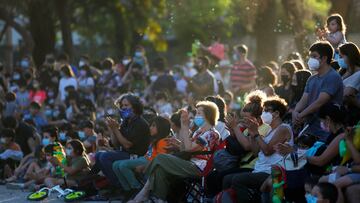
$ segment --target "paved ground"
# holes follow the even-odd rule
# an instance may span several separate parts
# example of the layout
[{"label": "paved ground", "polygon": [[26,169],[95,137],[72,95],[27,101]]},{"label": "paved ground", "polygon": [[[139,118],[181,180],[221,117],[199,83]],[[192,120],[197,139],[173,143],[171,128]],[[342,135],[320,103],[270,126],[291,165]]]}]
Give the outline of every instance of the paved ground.
[{"label": "paved ground", "polygon": [[[29,193],[30,192],[18,190],[9,190],[4,186],[0,186],[0,203],[25,203],[29,202],[26,198]],[[46,203],[50,202],[51,203],[63,203],[64,201],[60,199],[57,198],[56,195],[51,195],[50,197],[40,202]],[[105,203],[99,201],[95,203]],[[121,202],[119,201],[111,201],[114,202]]]}]

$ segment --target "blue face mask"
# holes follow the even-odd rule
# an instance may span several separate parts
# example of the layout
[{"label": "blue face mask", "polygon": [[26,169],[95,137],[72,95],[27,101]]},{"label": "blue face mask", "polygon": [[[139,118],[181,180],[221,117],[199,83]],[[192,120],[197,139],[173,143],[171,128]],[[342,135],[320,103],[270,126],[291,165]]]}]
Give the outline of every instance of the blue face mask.
[{"label": "blue face mask", "polygon": [[62,141],[66,141],[67,140],[66,135],[64,132],[60,132],[62,133],[59,133],[59,140]]},{"label": "blue face mask", "polygon": [[72,152],[72,149],[66,148],[66,156],[71,156]]},{"label": "blue face mask", "polygon": [[50,143],[50,139],[48,138],[43,138],[42,141],[42,145],[45,147],[49,145]]},{"label": "blue face mask", "polygon": [[305,196],[307,203],[316,203],[317,201],[317,197],[314,196],[308,193],[305,195]]},{"label": "blue face mask", "polygon": [[80,131],[79,130],[78,135],[81,141],[82,140],[85,138],[85,132],[84,131]]},{"label": "blue face mask", "polygon": [[137,51],[136,53],[135,51],[135,57],[141,57],[142,56],[142,52]]},{"label": "blue face mask", "polygon": [[195,116],[194,121],[195,125],[199,126],[197,127],[202,127],[205,123],[205,119],[201,116]]},{"label": "blue face mask", "polygon": [[122,119],[126,119],[130,118],[133,114],[133,112],[131,108],[123,108],[125,109],[120,109],[119,112]]},{"label": "blue face mask", "polygon": [[25,69],[29,68],[30,64],[28,60],[23,60],[20,62],[20,66]]},{"label": "blue face mask", "polygon": [[348,68],[348,64],[346,64],[344,58],[339,58],[338,61],[339,66],[344,69],[347,69]]},{"label": "blue face mask", "polygon": [[51,117],[52,115],[53,114],[51,109],[49,109],[45,111],[45,116],[47,117]]}]

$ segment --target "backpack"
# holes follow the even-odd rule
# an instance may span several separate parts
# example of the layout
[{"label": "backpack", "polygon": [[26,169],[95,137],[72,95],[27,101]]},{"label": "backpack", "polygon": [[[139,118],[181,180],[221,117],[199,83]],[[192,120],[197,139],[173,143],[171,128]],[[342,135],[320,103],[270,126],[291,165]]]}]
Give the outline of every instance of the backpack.
[{"label": "backpack", "polygon": [[224,171],[238,167],[239,163],[239,156],[235,156],[229,153],[226,149],[221,149],[223,150],[219,150],[214,153],[213,162],[214,160],[214,167],[217,171],[221,172]]},{"label": "backpack", "polygon": [[215,196],[215,201],[213,202],[218,203],[236,203],[237,201],[237,195],[235,190],[231,188],[224,190],[219,193]]}]

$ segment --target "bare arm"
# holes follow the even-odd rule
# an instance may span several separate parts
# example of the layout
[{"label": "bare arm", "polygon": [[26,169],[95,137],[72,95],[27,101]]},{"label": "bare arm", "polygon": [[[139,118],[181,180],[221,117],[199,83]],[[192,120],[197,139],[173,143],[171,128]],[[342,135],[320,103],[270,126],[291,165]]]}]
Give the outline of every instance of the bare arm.
[{"label": "bare arm", "polygon": [[133,143],[132,143],[125,138],[122,134],[119,129],[119,124],[115,120],[111,118],[108,118],[106,119],[107,123],[111,129],[113,134],[114,134],[114,139],[115,137],[118,142],[118,143],[126,149],[128,149],[133,146]]},{"label": "bare arm", "polygon": [[203,147],[199,145],[192,141],[191,137],[190,139],[189,130],[190,132],[189,124],[190,124],[188,112],[183,110],[181,114],[181,128],[179,134],[184,143],[185,149],[184,151],[195,152],[193,151],[198,151],[202,150]]},{"label": "bare arm", "polygon": [[296,105],[295,109],[293,110],[296,112],[300,112],[304,110],[308,101],[309,97],[308,99],[308,93],[306,93],[304,92],[300,100]]},{"label": "bare arm", "polygon": [[338,147],[340,140],[344,138],[344,134],[340,135],[338,135],[329,145],[323,153],[319,156],[308,157],[308,162],[314,165],[319,166],[323,166],[330,162],[338,153]]},{"label": "bare arm", "polygon": [[258,143],[261,150],[267,156],[269,156],[276,152],[275,147],[277,144],[286,142],[290,137],[291,135],[289,130],[285,127],[280,127],[275,133],[273,137],[269,143],[267,145],[264,141],[261,137],[262,136],[258,136],[256,139]]},{"label": "bare arm", "polygon": [[303,118],[309,115],[318,111],[321,107],[322,106],[327,103],[330,99],[331,98],[329,94],[322,92],[321,92],[317,100],[310,105],[302,111],[299,115],[300,118]]}]

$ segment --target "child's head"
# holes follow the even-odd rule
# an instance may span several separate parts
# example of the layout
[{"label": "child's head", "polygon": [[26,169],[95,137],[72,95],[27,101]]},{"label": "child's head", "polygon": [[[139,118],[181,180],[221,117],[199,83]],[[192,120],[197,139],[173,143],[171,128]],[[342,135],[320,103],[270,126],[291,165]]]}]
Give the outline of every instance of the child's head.
[{"label": "child's head", "polygon": [[45,126],[44,128],[43,126],[42,133],[43,133],[42,146],[46,147],[47,145],[52,144],[57,141],[58,135],[58,129],[56,127],[52,126]]},{"label": "child's head", "polygon": [[159,140],[168,136],[169,136],[170,132],[170,122],[166,119],[160,116],[156,116],[152,121],[150,127],[150,133],[152,137],[154,137],[155,140]]},{"label": "child's head", "polygon": [[6,92],[5,99],[7,102],[12,102],[16,100],[16,94],[13,92],[8,92],[7,94]]},{"label": "child's head", "polygon": [[345,27],[344,21],[341,15],[336,13],[337,14],[333,14],[328,17],[326,23],[326,28],[331,32],[335,32],[339,31],[345,34],[346,30],[346,25]]},{"label": "child's head", "polygon": [[181,112],[179,111],[174,113],[173,113],[170,119],[171,123],[171,129],[175,132],[176,132],[180,131],[181,125]]},{"label": "child's head", "polygon": [[34,101],[30,103],[30,112],[32,115],[36,115],[41,109],[41,105],[38,103]]},{"label": "child's head", "polygon": [[76,139],[69,141],[66,145],[66,156],[71,157],[76,157],[84,155],[86,151],[85,147],[81,141],[77,139]]},{"label": "child's head", "polygon": [[164,92],[160,92],[156,94],[156,99],[157,101],[161,101],[165,102],[168,101],[168,95]]},{"label": "child's head", "polygon": [[318,200],[315,202],[320,203],[336,203],[338,198],[338,191],[335,185],[334,185],[330,183],[318,183],[317,185],[313,187],[311,194],[312,194],[314,200],[312,201]]}]

